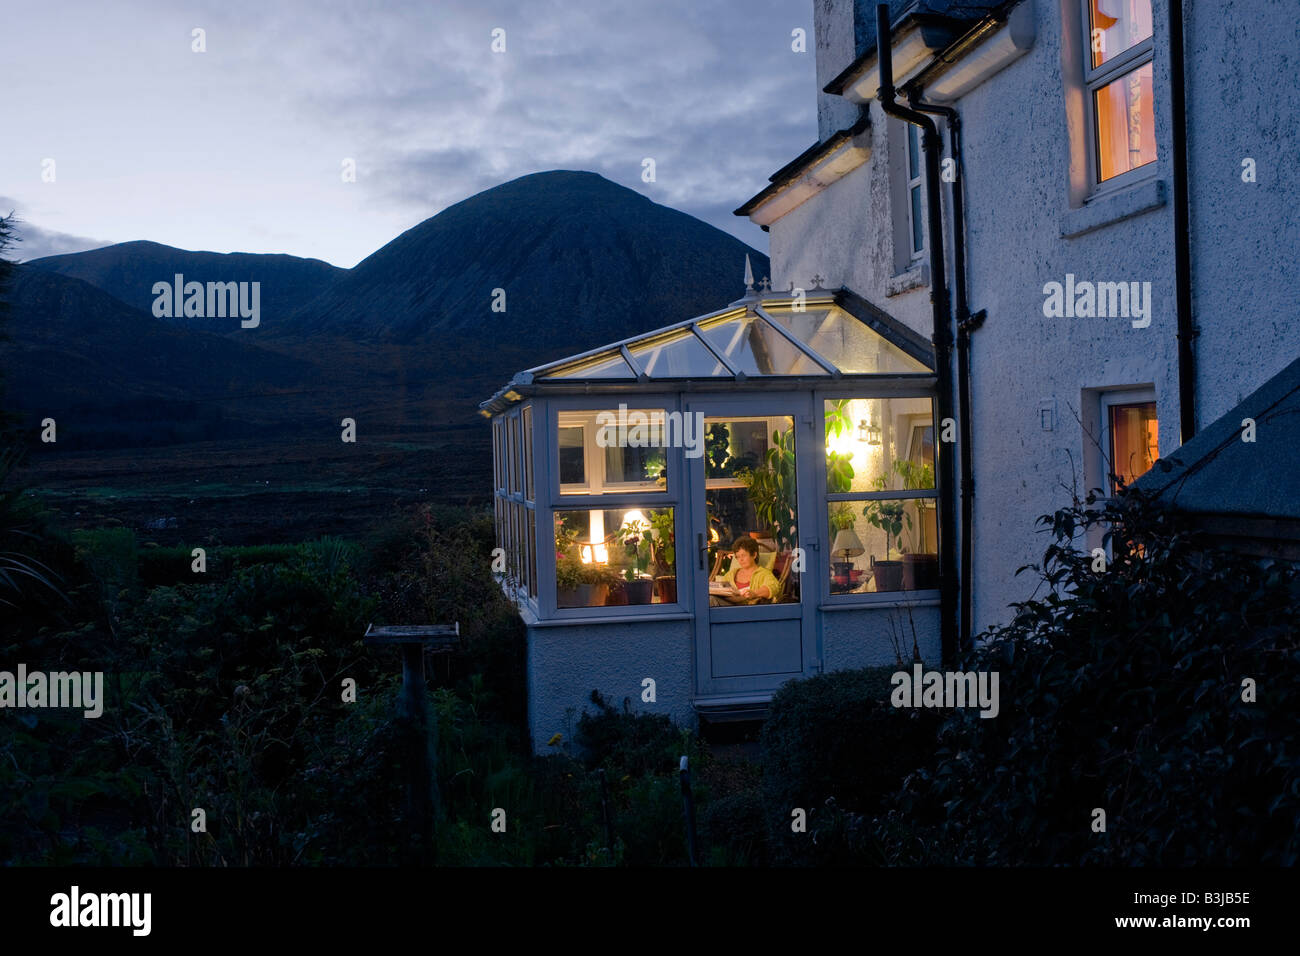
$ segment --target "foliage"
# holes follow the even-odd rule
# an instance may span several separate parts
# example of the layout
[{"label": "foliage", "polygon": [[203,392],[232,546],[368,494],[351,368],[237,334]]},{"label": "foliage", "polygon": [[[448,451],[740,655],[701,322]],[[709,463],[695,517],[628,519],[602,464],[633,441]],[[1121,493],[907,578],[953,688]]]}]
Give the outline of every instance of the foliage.
[{"label": "foliage", "polygon": [[648,516],[651,527],[650,534],[652,549],[652,556],[658,576],[673,575],[675,568],[675,534],[674,511],[670,508],[652,510]]},{"label": "foliage", "polygon": [[[868,522],[884,532],[886,536],[886,560],[890,559],[894,545],[900,537],[905,524],[910,531],[912,525],[911,518],[906,512],[904,502],[895,500],[873,500],[866,503],[863,509],[863,514]],[[877,490],[884,490],[886,478],[882,477],[876,479]]]},{"label": "foliage", "polygon": [[558,591],[569,591],[574,590],[584,583],[584,566],[574,554],[567,554],[556,559],[556,587]]},{"label": "foliage", "polygon": [[758,520],[773,536],[782,551],[791,549],[796,545],[795,490],[795,458],[793,429],[787,429],[784,433],[773,431],[771,443],[760,466],[739,470],[735,476],[746,485]]},{"label": "foliage", "polygon": [[[1014,622],[981,635],[984,642],[962,665],[999,674],[1001,711],[993,719],[955,710],[943,726],[939,747],[874,825],[888,862],[993,865],[1295,865],[1300,856],[1300,765],[1295,744],[1300,708],[1300,633],[1294,613],[1300,602],[1300,576],[1294,566],[1213,549],[1175,515],[1158,509],[1139,492],[1128,490],[1116,502],[1075,504],[1039,520],[1053,536],[1041,564],[1022,569],[1038,573],[1041,594],[1018,604]],[[1091,530],[1115,552],[1104,568],[1087,546],[1077,548],[1075,539]],[[1258,681],[1258,700],[1243,701],[1245,679]],[[1093,831],[1094,807],[1106,811],[1105,832]]]},{"label": "foliage", "polygon": [[855,473],[852,464],[852,456],[841,453],[831,449],[830,440],[852,432],[853,424],[848,413],[848,405],[851,399],[842,399],[829,403],[825,415],[826,463],[827,469],[827,489],[830,494],[850,492]]},{"label": "foliage", "polygon": [[[855,844],[825,837],[841,810],[862,814],[876,810],[931,749],[938,722],[932,711],[895,709],[888,701],[892,667],[833,672],[786,683],[774,696],[762,731],[763,763],[763,795],[770,848],[780,862],[803,864],[845,863],[854,859]],[[792,831],[792,812],[796,807],[807,811],[808,834]]]}]

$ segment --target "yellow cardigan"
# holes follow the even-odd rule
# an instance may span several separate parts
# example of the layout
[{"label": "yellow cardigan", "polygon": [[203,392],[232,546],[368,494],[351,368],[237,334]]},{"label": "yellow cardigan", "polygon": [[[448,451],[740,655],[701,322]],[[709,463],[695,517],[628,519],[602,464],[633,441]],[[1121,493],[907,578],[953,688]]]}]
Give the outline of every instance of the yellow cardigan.
[{"label": "yellow cardigan", "polygon": [[[773,572],[755,563],[748,587],[752,589],[766,587],[770,589],[770,598],[766,599],[774,603],[779,602],[781,594],[781,585]],[[729,585],[739,587],[735,580],[735,576],[740,570],[739,566],[733,563],[732,568],[723,576],[723,580]]]}]

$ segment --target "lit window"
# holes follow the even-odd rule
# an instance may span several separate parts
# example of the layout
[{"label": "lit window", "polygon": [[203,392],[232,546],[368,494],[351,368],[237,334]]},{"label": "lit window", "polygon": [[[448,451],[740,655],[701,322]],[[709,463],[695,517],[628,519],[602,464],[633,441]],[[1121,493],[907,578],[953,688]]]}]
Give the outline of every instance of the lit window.
[{"label": "lit window", "polygon": [[1112,493],[1117,491],[1120,483],[1130,485],[1150,469],[1158,456],[1158,421],[1155,401],[1127,404],[1108,404],[1107,409],[1111,474],[1110,478]]},{"label": "lit window", "polygon": [[1150,0],[1083,0],[1086,50],[1085,71],[1093,146],[1093,182],[1099,185],[1156,161],[1156,148],[1154,130],[1152,13]]}]

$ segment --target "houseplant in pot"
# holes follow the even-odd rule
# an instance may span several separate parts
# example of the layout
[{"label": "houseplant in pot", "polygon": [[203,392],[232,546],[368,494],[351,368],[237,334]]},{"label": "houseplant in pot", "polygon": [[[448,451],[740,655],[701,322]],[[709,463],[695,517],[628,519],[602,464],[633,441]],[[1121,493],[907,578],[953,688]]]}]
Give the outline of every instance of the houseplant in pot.
[{"label": "houseplant in pot", "polygon": [[556,566],[556,590],[557,608],[585,606],[581,599],[580,592],[584,585],[584,567],[573,553],[557,555]]},{"label": "houseplant in pot", "polygon": [[780,551],[794,548],[796,532],[795,511],[795,470],[794,439],[792,429],[784,432],[773,432],[772,443],[759,466],[749,469],[740,469],[735,477],[745,484],[759,523],[766,532],[762,537],[772,537]]},{"label": "houseplant in pot", "polygon": [[[897,542],[905,524],[910,531],[911,519],[905,510],[905,501],[873,500],[864,505],[863,514],[869,523],[886,534],[886,560],[873,562],[876,591],[897,591],[903,587],[903,565],[901,560],[892,560],[893,545]],[[874,482],[879,490],[885,490],[886,478],[882,476]]]},{"label": "houseplant in pot", "polygon": [[[903,566],[903,588],[909,590],[933,589],[939,587],[939,570],[938,555],[935,550],[935,513],[933,499],[913,499],[917,515],[914,538],[911,533],[912,527],[909,522],[909,546],[902,556]],[[895,470],[903,480],[904,488],[908,490],[927,490],[935,488],[933,469],[930,464],[903,460],[895,463]]]},{"label": "houseplant in pot", "polygon": [[653,580],[647,572],[652,558],[650,534],[651,526],[649,522],[635,519],[624,523],[619,533],[627,563],[623,570],[623,589],[629,605],[651,604],[652,598]]},{"label": "houseplant in pot", "polygon": [[582,566],[582,583],[578,590],[578,598],[583,601],[580,606],[606,606],[610,588],[620,583],[616,571],[603,564],[594,562]]},{"label": "houseplant in pot", "polygon": [[652,558],[655,570],[655,583],[660,603],[674,603],[677,599],[675,564],[675,540],[674,515],[672,509],[659,509],[650,512],[649,519]]}]

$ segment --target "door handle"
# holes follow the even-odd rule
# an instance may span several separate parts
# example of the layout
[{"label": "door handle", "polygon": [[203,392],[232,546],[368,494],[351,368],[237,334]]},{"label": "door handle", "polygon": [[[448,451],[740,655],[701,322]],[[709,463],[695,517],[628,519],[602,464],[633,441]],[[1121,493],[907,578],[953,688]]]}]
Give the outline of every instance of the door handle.
[{"label": "door handle", "polygon": [[702,533],[697,533],[698,548],[699,556],[699,570],[705,570],[708,549],[707,545],[706,536]]}]

